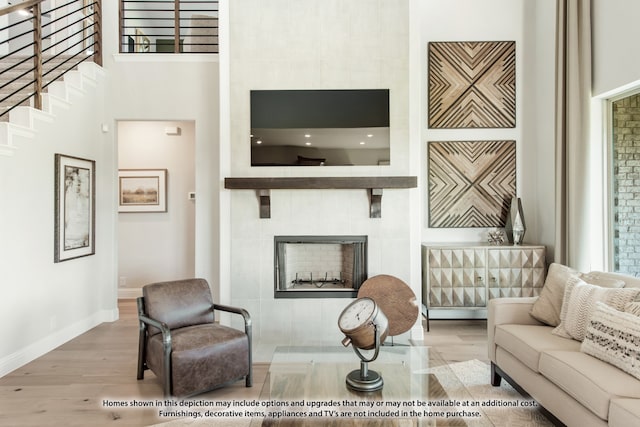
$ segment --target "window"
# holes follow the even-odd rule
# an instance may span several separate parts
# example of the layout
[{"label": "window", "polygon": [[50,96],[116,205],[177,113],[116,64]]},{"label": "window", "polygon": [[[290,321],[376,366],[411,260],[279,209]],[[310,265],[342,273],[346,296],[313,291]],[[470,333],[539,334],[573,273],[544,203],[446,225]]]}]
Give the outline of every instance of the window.
[{"label": "window", "polygon": [[612,102],[612,202],[613,270],[619,272],[636,276],[640,276],[640,92]]}]

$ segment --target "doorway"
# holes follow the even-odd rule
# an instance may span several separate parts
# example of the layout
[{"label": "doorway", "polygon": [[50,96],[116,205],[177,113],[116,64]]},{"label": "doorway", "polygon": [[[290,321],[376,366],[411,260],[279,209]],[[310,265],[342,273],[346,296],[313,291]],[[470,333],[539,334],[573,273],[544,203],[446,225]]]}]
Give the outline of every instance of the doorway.
[{"label": "doorway", "polygon": [[195,123],[191,121],[118,121],[117,126],[118,158],[118,274],[118,298],[129,298],[141,295],[141,287],[154,282],[194,277],[195,273]]}]

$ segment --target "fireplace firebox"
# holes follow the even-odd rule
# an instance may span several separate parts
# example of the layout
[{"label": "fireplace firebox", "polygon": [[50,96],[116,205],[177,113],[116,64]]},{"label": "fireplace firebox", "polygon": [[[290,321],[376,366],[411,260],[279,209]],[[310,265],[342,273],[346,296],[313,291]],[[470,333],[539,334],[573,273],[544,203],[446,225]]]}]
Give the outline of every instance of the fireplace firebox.
[{"label": "fireplace firebox", "polygon": [[274,241],[274,269],[275,273],[274,284],[274,298],[351,298],[355,297],[360,286],[367,279],[367,236],[275,236]]}]

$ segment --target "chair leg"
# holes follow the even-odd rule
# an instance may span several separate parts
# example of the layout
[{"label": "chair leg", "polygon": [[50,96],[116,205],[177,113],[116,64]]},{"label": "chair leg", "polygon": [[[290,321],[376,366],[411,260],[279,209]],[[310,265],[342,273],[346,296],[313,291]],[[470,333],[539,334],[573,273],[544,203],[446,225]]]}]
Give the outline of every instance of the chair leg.
[{"label": "chair leg", "polygon": [[252,326],[250,320],[249,314],[246,312],[245,323],[245,332],[247,336],[248,344],[248,361],[249,371],[246,377],[246,387],[252,387],[253,383],[253,375],[252,352]]},{"label": "chair leg", "polygon": [[[138,353],[137,376],[138,381],[144,379],[144,371],[146,368],[146,325],[141,320],[139,323],[139,344]],[[143,314],[143,302],[142,298],[138,298],[137,305],[138,303],[138,310],[139,314]]]}]

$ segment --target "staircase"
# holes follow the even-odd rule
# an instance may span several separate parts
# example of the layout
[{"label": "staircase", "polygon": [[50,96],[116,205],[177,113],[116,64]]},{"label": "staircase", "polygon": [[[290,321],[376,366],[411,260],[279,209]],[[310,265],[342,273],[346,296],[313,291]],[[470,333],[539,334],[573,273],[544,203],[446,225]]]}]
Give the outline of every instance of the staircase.
[{"label": "staircase", "polygon": [[[32,137],[37,130],[37,121],[53,122],[57,110],[69,108],[74,96],[83,96],[88,89],[96,86],[97,80],[104,75],[103,69],[92,62],[82,62],[75,69],[66,72],[62,78],[49,82],[59,76],[69,65],[61,65],[69,58],[59,57],[54,59],[43,58],[43,86],[47,85],[42,97],[42,110],[33,108],[33,97],[29,97],[33,92],[33,64],[31,59],[21,63],[17,59],[13,64],[3,61],[0,71],[9,70],[0,74],[0,99],[4,98],[16,91],[18,92],[0,104],[0,112],[5,112],[14,105],[19,105],[0,117],[0,156],[12,156],[19,145],[21,139]],[[18,103],[25,98],[29,99]],[[17,80],[9,83],[13,79]]]}]

